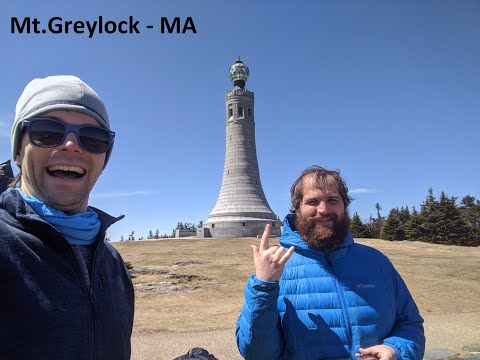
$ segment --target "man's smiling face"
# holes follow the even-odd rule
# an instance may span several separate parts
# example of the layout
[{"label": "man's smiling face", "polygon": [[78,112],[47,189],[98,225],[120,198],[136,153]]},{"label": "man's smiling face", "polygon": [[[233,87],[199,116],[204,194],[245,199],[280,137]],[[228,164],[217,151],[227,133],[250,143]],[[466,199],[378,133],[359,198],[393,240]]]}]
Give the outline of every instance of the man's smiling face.
[{"label": "man's smiling face", "polygon": [[303,185],[303,197],[299,207],[296,212],[296,225],[304,240],[313,247],[325,251],[332,251],[341,245],[349,228],[349,217],[335,181],[331,176],[325,189],[320,189],[316,183],[310,178],[305,178]]},{"label": "man's smiling face", "polygon": [[[81,212],[86,210],[90,193],[102,171],[105,161],[105,153],[99,154],[91,153],[81,148],[74,133],[70,132],[62,144],[52,148],[41,148],[30,143],[28,133],[24,132],[22,139],[19,152],[14,162],[20,167],[22,172],[21,183],[21,188],[24,193],[34,196],[43,202],[57,209],[69,214]],[[42,117],[54,118],[63,122],[75,125],[88,125],[99,126],[98,122],[89,115],[74,111],[59,110],[42,114]]]}]

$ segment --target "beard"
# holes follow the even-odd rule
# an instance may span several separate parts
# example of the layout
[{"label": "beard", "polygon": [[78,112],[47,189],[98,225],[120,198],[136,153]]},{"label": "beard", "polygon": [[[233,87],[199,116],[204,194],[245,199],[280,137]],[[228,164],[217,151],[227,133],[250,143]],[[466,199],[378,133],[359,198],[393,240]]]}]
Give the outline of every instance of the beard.
[{"label": "beard", "polygon": [[[341,246],[349,230],[350,220],[348,213],[345,212],[343,216],[337,216],[335,213],[327,214],[321,217],[317,216],[303,217],[298,210],[295,217],[295,224],[297,229],[304,240],[309,246],[324,252],[330,252]],[[316,222],[325,217],[331,218],[333,222],[333,226],[332,228],[322,225],[317,224]]]}]

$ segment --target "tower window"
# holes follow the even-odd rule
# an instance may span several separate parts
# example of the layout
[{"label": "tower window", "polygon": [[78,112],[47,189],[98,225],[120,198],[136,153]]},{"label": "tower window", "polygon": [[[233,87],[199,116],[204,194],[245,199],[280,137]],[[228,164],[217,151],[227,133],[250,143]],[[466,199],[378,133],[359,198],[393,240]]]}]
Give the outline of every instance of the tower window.
[{"label": "tower window", "polygon": [[273,221],[272,223],[272,227],[275,227],[275,223]]},{"label": "tower window", "polygon": [[212,223],[212,226],[210,227],[214,228],[215,226],[216,225]]},{"label": "tower window", "polygon": [[238,109],[238,116],[239,118],[244,117],[244,114],[243,107],[239,106]]},{"label": "tower window", "polygon": [[251,110],[252,109],[248,108],[248,115],[250,118],[251,114]]},{"label": "tower window", "polygon": [[246,226],[246,224],[247,223],[243,222],[243,226]]},{"label": "tower window", "polygon": [[229,117],[233,117],[233,109],[231,108],[228,109],[229,115]]}]

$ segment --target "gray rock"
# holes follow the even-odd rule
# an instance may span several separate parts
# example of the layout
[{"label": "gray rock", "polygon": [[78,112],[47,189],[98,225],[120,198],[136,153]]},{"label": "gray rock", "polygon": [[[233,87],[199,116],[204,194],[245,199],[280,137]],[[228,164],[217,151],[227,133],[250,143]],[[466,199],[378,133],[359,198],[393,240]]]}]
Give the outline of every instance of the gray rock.
[{"label": "gray rock", "polygon": [[443,360],[456,355],[457,353],[450,349],[442,348],[436,348],[432,349],[426,350],[424,357],[425,360]]},{"label": "gray rock", "polygon": [[462,358],[462,360],[480,360],[480,355],[478,354],[471,354],[473,355],[468,355]]},{"label": "gray rock", "polygon": [[462,346],[462,350],[470,352],[480,352],[480,344],[470,344],[472,345],[467,345],[463,347]]}]

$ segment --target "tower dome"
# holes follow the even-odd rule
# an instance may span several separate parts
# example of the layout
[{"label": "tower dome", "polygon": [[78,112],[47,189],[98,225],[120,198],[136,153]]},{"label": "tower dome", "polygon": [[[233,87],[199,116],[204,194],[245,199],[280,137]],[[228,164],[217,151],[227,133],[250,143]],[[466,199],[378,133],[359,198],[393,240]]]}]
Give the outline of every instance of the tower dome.
[{"label": "tower dome", "polygon": [[241,61],[239,56],[237,61],[230,67],[229,76],[234,85],[243,88],[245,87],[245,83],[248,79],[249,75],[249,68]]}]

